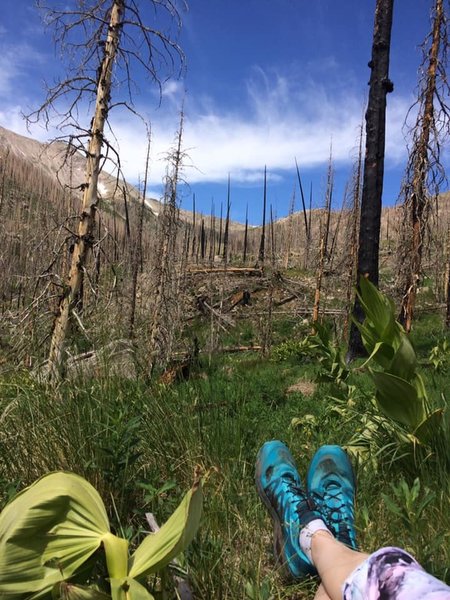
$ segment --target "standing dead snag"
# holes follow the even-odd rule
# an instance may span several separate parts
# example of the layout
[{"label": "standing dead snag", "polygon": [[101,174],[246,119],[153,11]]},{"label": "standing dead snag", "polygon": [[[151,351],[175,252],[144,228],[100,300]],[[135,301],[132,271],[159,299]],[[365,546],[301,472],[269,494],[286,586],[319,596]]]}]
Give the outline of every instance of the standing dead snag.
[{"label": "standing dead snag", "polygon": [[[178,321],[177,316],[180,309],[176,299],[177,295],[177,286],[178,270],[176,248],[177,237],[179,226],[178,189],[183,161],[185,155],[182,149],[182,142],[184,119],[184,115],[182,110],[180,120],[180,127],[177,135],[176,148],[168,155],[170,172],[166,175],[164,201],[156,268],[156,284],[151,317],[149,347],[149,375],[153,374],[155,366],[166,363],[171,353],[174,334]],[[205,251],[203,235],[202,244],[203,260]],[[202,219],[202,232],[204,235],[204,219]]]},{"label": "standing dead snag", "polygon": [[330,146],[330,154],[327,177],[327,184],[325,206],[325,216],[326,218],[325,229],[323,229],[321,221],[321,230],[319,254],[319,260],[316,273],[316,284],[312,319],[314,323],[318,321],[323,277],[324,271],[325,261],[327,257],[327,252],[329,232],[331,212],[333,189],[334,184],[333,177],[332,150]]},{"label": "standing dead snag", "polygon": [[446,65],[448,46],[447,22],[443,0],[435,0],[432,16],[433,22],[431,35],[427,37],[422,47],[423,55],[422,70],[423,76],[419,82],[418,113],[412,136],[412,145],[407,166],[405,180],[401,192],[404,214],[400,248],[400,260],[399,271],[403,279],[401,283],[403,294],[399,318],[408,333],[411,328],[418,282],[420,278],[425,235],[430,208],[430,195],[437,197],[440,185],[445,178],[440,159],[441,140],[449,134],[450,116],[445,100],[450,90],[446,74]]},{"label": "standing dead snag", "polygon": [[[374,29],[371,60],[369,64],[371,71],[369,95],[366,116],[366,148],[364,165],[358,252],[358,282],[360,276],[368,276],[371,282],[378,286],[379,270],[379,247],[383,182],[384,172],[386,105],[387,94],[393,91],[393,84],[389,77],[389,60],[394,0],[377,0],[375,11]],[[361,339],[358,328],[352,323],[349,342],[349,358],[353,358],[364,353]],[[362,321],[364,317],[361,305],[356,297],[353,313],[356,319]]]},{"label": "standing dead snag", "polygon": [[[61,9],[51,7],[55,0],[38,0],[38,6],[45,11],[47,24],[55,29],[56,43],[72,61],[68,66],[67,77],[48,89],[47,98],[40,108],[28,117],[29,121],[36,121],[43,118],[47,126],[53,114],[57,116],[60,126],[70,130],[69,139],[75,148],[82,151],[86,157],[85,181],[82,185],[82,200],[80,209],[78,230],[76,235],[69,274],[56,315],[49,353],[49,374],[54,377],[59,376],[64,360],[63,351],[72,312],[76,305],[82,287],[88,259],[94,243],[95,222],[98,199],[98,177],[111,151],[115,157],[114,163],[120,172],[118,157],[108,142],[104,133],[110,110],[117,105],[128,108],[134,112],[131,94],[131,74],[134,68],[143,70],[153,81],[159,82],[158,76],[161,65],[172,70],[177,58],[182,60],[182,54],[176,43],[160,29],[145,25],[142,6],[138,6],[135,0],[103,0],[88,6],[84,0],[73,0]],[[172,0],[148,0],[148,6],[154,7],[154,19],[161,12],[169,14],[171,22],[181,25],[178,11]],[[86,128],[78,119],[80,104],[94,103],[94,111],[90,125]],[[127,100],[112,102],[113,80],[118,87],[125,85]],[[122,71],[123,77],[113,78],[113,73]]]},{"label": "standing dead snag", "polygon": [[264,266],[265,256],[265,238],[266,216],[267,194],[267,169],[265,165],[264,172],[264,180],[263,203],[263,215],[261,235],[260,242],[258,258],[258,265]]},{"label": "standing dead snag", "polygon": [[104,128],[109,109],[110,101],[113,66],[118,49],[120,37],[120,31],[124,15],[124,0],[115,0],[112,7],[108,32],[98,78],[95,111],[90,130],[86,164],[86,180],[84,187],[81,212],[77,236],[73,253],[69,275],[68,284],[61,299],[54,326],[49,355],[49,365],[52,375],[58,375],[61,366],[63,346],[68,328],[70,313],[77,301],[79,292],[83,283],[84,271],[89,252],[92,247],[97,203],[98,184]]}]

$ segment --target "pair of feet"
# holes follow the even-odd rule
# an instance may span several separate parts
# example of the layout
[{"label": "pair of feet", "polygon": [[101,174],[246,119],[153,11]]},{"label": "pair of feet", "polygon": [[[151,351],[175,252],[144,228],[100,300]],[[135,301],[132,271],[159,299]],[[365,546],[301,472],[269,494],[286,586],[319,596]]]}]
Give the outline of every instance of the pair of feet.
[{"label": "pair of feet", "polygon": [[288,575],[297,579],[317,573],[312,561],[305,552],[300,543],[300,532],[316,519],[322,520],[335,538],[352,549],[356,549],[356,538],[354,524],[355,479],[352,467],[347,455],[341,447],[333,445],[322,446],[315,454],[308,468],[305,487],[303,486],[293,458],[287,446],[279,441],[271,441],[264,444],[258,454],[256,465],[256,483],[259,495],[268,509],[274,521],[274,547],[276,558]]}]

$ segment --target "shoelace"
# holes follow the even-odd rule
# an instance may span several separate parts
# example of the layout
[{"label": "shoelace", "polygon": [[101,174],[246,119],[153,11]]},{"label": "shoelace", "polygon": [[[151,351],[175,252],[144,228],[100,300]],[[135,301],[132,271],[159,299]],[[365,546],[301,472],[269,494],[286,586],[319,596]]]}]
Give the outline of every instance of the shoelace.
[{"label": "shoelace", "polygon": [[[332,531],[336,538],[343,543],[353,548],[355,544],[352,534],[352,525],[347,522],[348,514],[347,508],[344,501],[340,498],[341,491],[339,487],[329,486],[326,491],[322,494],[318,492],[312,492],[311,496],[320,509],[321,514],[322,514],[327,525]],[[328,503],[331,500],[335,501],[331,507]]]},{"label": "shoelace", "polygon": [[[308,503],[309,499],[306,494],[305,490],[297,484],[293,477],[288,474],[281,477],[281,484],[284,488],[284,492],[295,499],[298,503],[296,510],[297,514],[301,515],[304,510],[303,506],[306,502],[309,509],[313,510]],[[279,488],[280,482],[277,482],[270,491],[271,494],[274,498],[278,495],[276,490]]]}]

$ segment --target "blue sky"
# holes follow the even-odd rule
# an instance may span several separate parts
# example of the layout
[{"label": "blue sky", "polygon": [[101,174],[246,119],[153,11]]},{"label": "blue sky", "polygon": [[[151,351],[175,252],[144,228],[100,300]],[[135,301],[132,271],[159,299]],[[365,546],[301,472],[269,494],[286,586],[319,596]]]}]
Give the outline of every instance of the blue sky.
[{"label": "blue sky", "polygon": [[[186,68],[182,79],[171,79],[164,84],[161,104],[156,87],[136,73],[135,107],[152,123],[151,193],[158,197],[165,168],[163,157],[172,145],[178,125],[178,114],[184,99],[186,117],[184,142],[188,155],[183,175],[189,186],[183,190],[182,206],[190,209],[192,193],[196,194],[197,206],[209,213],[212,198],[218,212],[221,202],[225,203],[228,172],[231,178],[232,218],[243,221],[247,202],[251,223],[260,222],[263,169],[268,168],[268,198],[277,217],[287,214],[295,181],[295,156],[299,164],[305,188],[313,185],[315,207],[323,204],[327,164],[332,143],[335,178],[334,203],[340,204],[356,152],[359,125],[367,96],[375,0],[189,0],[189,11],[182,14],[183,26],[179,40],[186,56]],[[62,68],[61,57],[55,54],[50,33],[45,31],[31,0],[3,0],[0,30],[0,125],[26,135],[26,128],[20,114],[36,107],[44,97],[43,79],[51,83]],[[390,75],[396,89],[388,98],[387,137],[384,202],[391,205],[396,200],[407,155],[403,124],[408,108],[413,102],[421,56],[418,47],[429,29],[430,0],[396,0],[392,38]],[[146,133],[139,120],[119,109],[110,116],[128,181],[137,182],[144,171]],[[55,135],[55,130],[33,125],[30,135],[44,141]],[[75,0],[64,0],[68,6]],[[297,188],[297,210],[300,201]]]}]

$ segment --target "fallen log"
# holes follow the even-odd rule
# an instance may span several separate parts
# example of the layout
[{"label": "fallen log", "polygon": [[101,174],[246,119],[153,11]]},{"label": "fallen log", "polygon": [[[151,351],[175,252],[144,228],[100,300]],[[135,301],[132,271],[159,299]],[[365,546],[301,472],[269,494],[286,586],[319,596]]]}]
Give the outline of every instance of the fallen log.
[{"label": "fallen log", "polygon": [[263,272],[261,268],[243,267],[206,267],[204,268],[191,268],[186,271],[190,274],[218,274],[222,273],[227,274],[241,275],[245,275],[262,276]]}]

